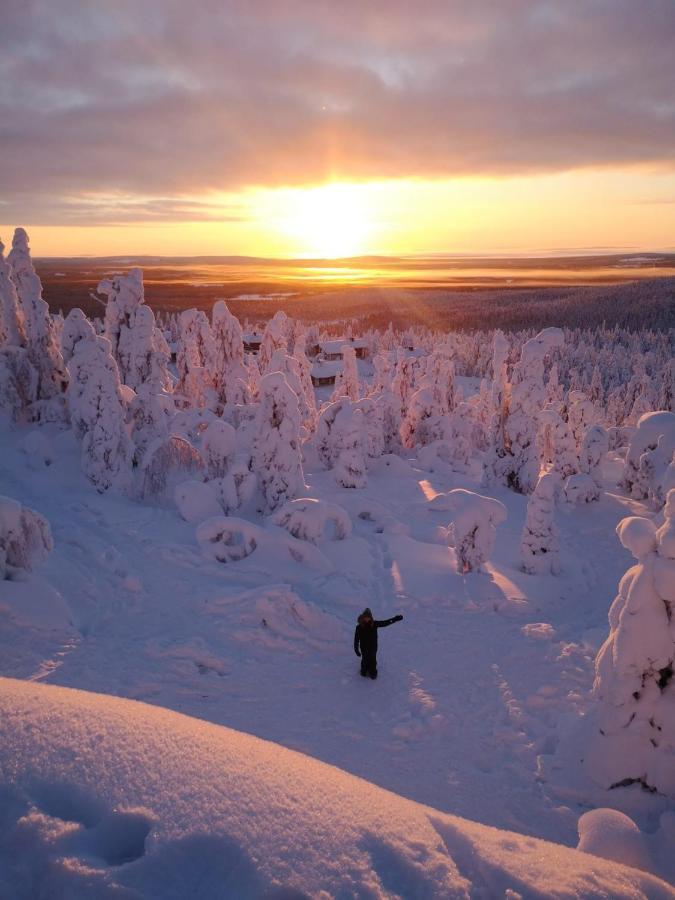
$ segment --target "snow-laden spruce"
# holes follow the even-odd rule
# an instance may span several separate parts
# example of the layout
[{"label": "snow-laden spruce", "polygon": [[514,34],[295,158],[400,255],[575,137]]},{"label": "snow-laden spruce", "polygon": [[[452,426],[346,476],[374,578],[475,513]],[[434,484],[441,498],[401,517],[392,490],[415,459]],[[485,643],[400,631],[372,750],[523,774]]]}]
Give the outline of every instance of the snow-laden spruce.
[{"label": "snow-laden spruce", "polygon": [[30,408],[30,417],[36,421],[63,421],[67,416],[64,394],[68,381],[68,377],[60,348],[57,332],[51,317],[48,304],[42,299],[42,284],[34,268],[30,253],[28,236],[23,228],[16,228],[11,249],[8,255],[9,276],[15,287],[25,331],[25,345],[28,359],[37,374],[34,399]]},{"label": "snow-laden spruce", "polygon": [[569,426],[560,413],[561,403],[553,402],[539,414],[537,438],[541,467],[555,471],[561,479],[565,479],[579,471],[579,459],[575,439]]},{"label": "snow-laden spruce", "polygon": [[132,445],[126,429],[125,418],[125,408],[118,368],[112,353],[110,341],[106,338],[92,333],[90,337],[79,341],[69,365],[70,381],[67,392],[67,398],[71,421],[76,435],[81,442],[81,464],[84,472],[100,493],[118,481],[122,485],[128,481],[132,455]]},{"label": "snow-laden spruce", "polygon": [[172,395],[159,391],[155,383],[149,381],[141,384],[136,391],[135,395],[128,408],[128,419],[131,426],[131,436],[134,446],[134,460],[137,465],[142,461],[149,446],[157,441],[166,439],[169,434],[169,424],[175,411]]},{"label": "snow-laden spruce", "polygon": [[288,327],[288,318],[284,312],[279,309],[268,322],[264,331],[258,354],[258,364],[261,375],[265,375],[271,371],[270,366],[274,352],[281,349],[287,353],[288,347],[287,335]]},{"label": "snow-laden spruce", "polygon": [[95,336],[95,331],[92,324],[84,312],[78,308],[73,308],[66,317],[63,324],[60,339],[62,356],[67,367],[74,354],[76,347],[81,340],[92,340]]},{"label": "snow-laden spruce", "polygon": [[559,476],[554,472],[547,472],[540,477],[534,491],[528,500],[526,519],[521,538],[521,562],[524,570],[530,574],[560,574],[559,548],[559,532],[554,520],[556,496],[560,487]]},{"label": "snow-laden spruce", "polygon": [[246,403],[248,395],[248,373],[244,363],[243,334],[239,321],[229,310],[224,300],[218,300],[213,307],[211,329],[213,344],[212,354],[208,362],[209,374],[216,396],[218,406],[221,411],[229,404],[233,405]]},{"label": "snow-laden spruce", "polygon": [[579,455],[579,472],[568,477],[564,485],[564,491],[566,498],[571,505],[583,503],[588,503],[599,500],[602,490],[602,463],[609,449],[609,438],[606,430],[600,425],[593,425],[588,428],[583,437]]},{"label": "snow-laden spruce", "polygon": [[258,477],[266,510],[272,511],[285,502],[295,498],[304,491],[305,486],[300,445],[300,416],[297,396],[290,387],[283,374],[279,372],[272,372],[262,377],[259,387],[259,405],[256,417],[256,433],[252,450],[252,468]]},{"label": "snow-laden spruce", "polygon": [[493,443],[486,462],[486,479],[489,484],[495,481],[503,483],[519,492],[528,494],[533,491],[540,475],[540,463],[537,442],[538,416],[545,403],[544,364],[547,357],[553,350],[562,346],[564,342],[563,331],[558,328],[546,328],[523,344],[519,361],[514,368],[511,384],[507,388],[503,383],[504,354],[503,347],[495,343],[495,368],[499,389],[496,395],[493,425]]},{"label": "snow-laden spruce", "polygon": [[12,498],[0,496],[0,581],[12,577],[21,571],[30,571],[44,561],[53,548],[53,542],[49,523],[41,514],[29,508]]},{"label": "snow-laden spruce", "polygon": [[570,391],[568,398],[568,407],[567,412],[569,425],[575,441],[578,453],[581,454],[581,450],[584,437],[587,431],[594,422],[595,412],[594,405],[582,391]]},{"label": "snow-laden spruce", "polygon": [[326,468],[332,469],[335,480],[343,488],[364,488],[367,481],[368,425],[364,412],[359,403],[353,403],[346,396],[332,402],[323,408],[319,417],[316,434],[316,447],[320,460]]},{"label": "snow-laden spruce", "polygon": [[638,561],[621,579],[618,595],[610,607],[609,616],[610,633],[597,655],[594,693],[598,703],[598,727],[585,759],[586,770],[596,782],[607,788],[634,784],[675,799],[675,522],[675,490],[670,490],[665,504],[663,524],[658,528],[652,520],[642,517],[628,517],[616,526],[619,539]]},{"label": "snow-laden spruce", "polygon": [[6,346],[23,347],[26,343],[26,330],[24,313],[18,297],[15,285],[12,279],[10,266],[4,255],[4,245],[0,239],[0,350]]},{"label": "snow-laden spruce", "polygon": [[648,499],[657,508],[663,505],[665,498],[663,479],[675,453],[675,412],[663,411],[654,411],[641,416],[628,447],[622,481],[622,485],[634,499]]},{"label": "snow-laden spruce", "polygon": [[142,269],[133,266],[126,275],[120,274],[101,281],[98,286],[98,292],[107,296],[104,325],[104,333],[110,342],[113,355],[118,364],[121,382],[136,390],[144,381],[152,384],[156,391],[168,387],[170,383],[167,367],[168,359],[168,346],[156,325],[154,313],[145,303]]},{"label": "snow-laden spruce", "polygon": [[212,389],[211,374],[215,352],[215,346],[208,319],[203,311],[194,309],[183,310],[179,318],[176,360],[177,383],[174,390],[184,397],[187,406],[202,407],[206,404],[209,393]]},{"label": "snow-laden spruce", "polygon": [[342,360],[342,366],[336,377],[335,386],[331,400],[337,400],[342,397],[346,397],[353,401],[357,401],[362,396],[360,388],[356,357],[354,347],[348,344],[341,346]]},{"label": "snow-laden spruce", "polygon": [[455,489],[443,494],[439,494],[428,502],[428,508],[432,510],[452,512],[452,519],[447,533],[455,550],[457,565],[457,571],[461,574],[476,570],[482,570],[489,559],[493,550],[496,537],[496,526],[505,521],[507,514],[506,507],[498,500],[464,489]]}]

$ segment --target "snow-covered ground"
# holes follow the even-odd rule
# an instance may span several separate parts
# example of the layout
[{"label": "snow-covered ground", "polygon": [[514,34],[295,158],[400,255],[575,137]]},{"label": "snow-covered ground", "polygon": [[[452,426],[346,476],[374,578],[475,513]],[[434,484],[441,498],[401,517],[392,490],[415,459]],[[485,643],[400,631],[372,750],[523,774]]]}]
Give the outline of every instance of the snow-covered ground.
[{"label": "snow-covered ground", "polygon": [[[103,320],[51,315],[30,257],[28,235],[18,228],[7,260],[0,249],[0,649],[4,735],[0,736],[0,897],[258,897],[675,896],[637,869],[675,883],[675,589],[675,368],[672,333],[546,329],[539,332],[446,334],[418,326],[405,333],[372,331],[355,341],[350,322],[338,338],[276,312],[265,326],[257,354],[246,353],[242,326],[221,300],[211,314],[189,309],[159,325],[145,298],[141,269],[103,279],[97,290],[107,297]],[[334,386],[314,390],[310,358],[322,345],[341,357]],[[367,606],[383,626],[377,674]],[[635,868],[615,871],[588,854]]]},{"label": "snow-covered ground", "polygon": [[301,900],[332,897],[385,898],[552,897],[672,898],[668,885],[640,871],[538,840],[476,824],[403,799],[330,766],[257,738],[151,706],[90,693],[0,679],[0,762],[12,775],[12,787],[3,789],[0,808],[0,895],[18,900],[40,898],[206,898]]},{"label": "snow-covered ground", "polygon": [[[623,515],[645,512],[643,505],[609,489],[598,503],[561,515],[561,577],[526,575],[516,563],[527,500],[501,487],[491,491],[509,509],[487,573],[456,574],[454,554],[443,535],[449,513],[429,509],[427,500],[460,484],[475,488],[477,476],[434,476],[392,456],[374,462],[364,491],[338,489],[328,471],[307,469],[308,495],[339,503],[352,514],[352,535],[319,545],[320,567],[260,549],[242,561],[224,564],[205,558],[195,538],[195,526],[182,520],[175,509],[137,503],[113,492],[98,496],[80,472],[72,432],[54,432],[50,438],[53,460],[48,467],[21,450],[25,429],[3,430],[0,491],[43,513],[52,525],[55,548],[45,565],[28,579],[0,582],[2,675],[140,700],[278,742],[410,799],[482,823],[575,846],[578,815],[594,804],[607,805],[584,780],[579,764],[585,745],[577,734],[592,686],[594,657],[607,632],[607,609],[630,559],[613,530]],[[405,620],[381,633],[379,681],[361,680],[351,646],[356,615],[368,604],[381,619],[401,611]],[[654,801],[637,810],[641,826],[654,829],[663,806]],[[609,486],[617,467],[606,466]]]}]

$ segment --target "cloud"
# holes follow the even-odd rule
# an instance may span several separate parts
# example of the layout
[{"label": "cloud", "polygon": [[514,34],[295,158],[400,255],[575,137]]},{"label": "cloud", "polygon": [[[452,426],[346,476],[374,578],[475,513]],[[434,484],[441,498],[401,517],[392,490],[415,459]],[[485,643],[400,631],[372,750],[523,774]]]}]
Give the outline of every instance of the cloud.
[{"label": "cloud", "polygon": [[406,0],[289,0],[246,2],[151,0],[94,4],[81,0],[5,0],[0,33],[0,213],[5,221],[77,221],[91,205],[86,198],[143,195],[145,202],[101,206],[100,218],[210,217],[209,209],[184,209],[185,197],[255,185],[275,186],[317,182],[329,178],[352,179],[522,174],[611,165],[675,166],[675,3],[669,0],[568,0],[564,3],[540,0],[427,0],[415,5]]}]

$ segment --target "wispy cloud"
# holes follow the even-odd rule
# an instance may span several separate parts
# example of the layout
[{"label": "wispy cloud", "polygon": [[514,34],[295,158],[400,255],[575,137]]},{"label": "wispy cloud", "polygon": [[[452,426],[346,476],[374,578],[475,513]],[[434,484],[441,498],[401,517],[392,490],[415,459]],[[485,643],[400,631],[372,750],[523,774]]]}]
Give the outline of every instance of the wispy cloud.
[{"label": "wispy cloud", "polygon": [[[476,3],[471,0],[429,0],[417,5],[404,0],[320,0],[194,1],[152,0],[94,4],[80,0],[4,0],[0,34],[0,195],[4,220],[29,223],[76,222],[91,214],[101,222],[211,216],[214,210],[184,198],[214,191],[232,191],[245,186],[309,183],[331,177],[354,179],[550,172],[579,167],[641,164],[675,167],[675,4],[670,0],[567,0],[563,3],[522,0]],[[93,194],[109,199],[96,208],[89,202]]]}]

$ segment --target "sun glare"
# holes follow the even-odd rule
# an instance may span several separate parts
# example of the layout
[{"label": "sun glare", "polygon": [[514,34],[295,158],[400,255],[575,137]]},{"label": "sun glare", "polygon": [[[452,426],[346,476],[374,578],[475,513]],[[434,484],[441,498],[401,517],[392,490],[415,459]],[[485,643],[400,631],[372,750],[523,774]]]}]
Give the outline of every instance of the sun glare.
[{"label": "sun glare", "polygon": [[279,229],[292,243],[298,255],[325,258],[334,258],[357,255],[366,252],[365,242],[371,229],[368,219],[368,211],[364,193],[353,185],[334,183],[328,185],[285,192],[284,202],[286,209],[280,213]]}]

